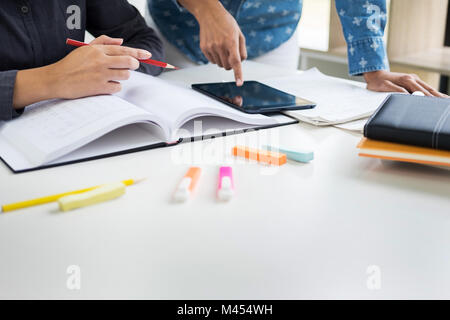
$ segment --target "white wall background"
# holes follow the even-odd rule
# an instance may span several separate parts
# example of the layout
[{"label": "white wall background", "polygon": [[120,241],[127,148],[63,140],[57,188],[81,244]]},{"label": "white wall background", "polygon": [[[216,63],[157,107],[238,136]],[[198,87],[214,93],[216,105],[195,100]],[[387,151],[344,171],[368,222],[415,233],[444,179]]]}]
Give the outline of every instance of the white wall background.
[{"label": "white wall background", "polygon": [[146,0],[128,0],[128,2],[135,6],[138,10],[139,9],[143,16],[145,11]]}]

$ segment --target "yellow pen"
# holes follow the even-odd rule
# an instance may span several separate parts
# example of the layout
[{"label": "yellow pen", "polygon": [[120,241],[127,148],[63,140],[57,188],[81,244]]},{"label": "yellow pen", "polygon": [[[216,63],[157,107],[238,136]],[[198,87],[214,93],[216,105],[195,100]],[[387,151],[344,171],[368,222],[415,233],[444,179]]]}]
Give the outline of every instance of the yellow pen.
[{"label": "yellow pen", "polygon": [[[67,192],[35,199],[20,202],[1,206],[2,212],[8,212],[16,210],[30,207],[44,204],[57,201],[61,198],[70,195],[80,194],[86,192],[91,191],[97,188],[101,187],[101,185],[96,186],[79,190]],[[127,186],[130,186],[146,179],[128,179],[121,182]]]}]

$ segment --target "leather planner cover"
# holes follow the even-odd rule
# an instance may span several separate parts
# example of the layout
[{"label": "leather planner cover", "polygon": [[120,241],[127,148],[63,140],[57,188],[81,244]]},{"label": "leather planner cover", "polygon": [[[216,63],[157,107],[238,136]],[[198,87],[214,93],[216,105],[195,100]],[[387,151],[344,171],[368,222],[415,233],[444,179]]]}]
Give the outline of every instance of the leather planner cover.
[{"label": "leather planner cover", "polygon": [[370,139],[418,146],[444,150],[450,150],[450,99],[431,97],[427,97],[399,94],[391,94],[383,103],[378,110],[374,113],[365,126],[364,131],[364,136]]}]

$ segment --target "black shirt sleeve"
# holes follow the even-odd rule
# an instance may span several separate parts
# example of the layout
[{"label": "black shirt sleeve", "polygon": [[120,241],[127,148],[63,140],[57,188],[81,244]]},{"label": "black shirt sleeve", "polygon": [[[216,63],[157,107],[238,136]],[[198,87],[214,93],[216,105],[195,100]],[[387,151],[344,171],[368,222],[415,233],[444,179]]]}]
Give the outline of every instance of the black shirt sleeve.
[{"label": "black shirt sleeve", "polygon": [[[123,38],[125,47],[126,46],[148,50],[152,53],[152,59],[164,61],[164,52],[162,42],[156,34],[154,30],[147,26],[145,20],[135,7],[134,7],[125,0],[87,0],[87,19],[86,28],[94,37],[105,35],[116,38]],[[139,71],[156,76],[160,74],[163,70],[162,68],[141,63]]]},{"label": "black shirt sleeve", "polygon": [[19,116],[23,111],[18,111],[13,108],[13,99],[15,83],[17,72],[15,69],[10,71],[6,71],[0,72],[0,120],[10,120]]}]

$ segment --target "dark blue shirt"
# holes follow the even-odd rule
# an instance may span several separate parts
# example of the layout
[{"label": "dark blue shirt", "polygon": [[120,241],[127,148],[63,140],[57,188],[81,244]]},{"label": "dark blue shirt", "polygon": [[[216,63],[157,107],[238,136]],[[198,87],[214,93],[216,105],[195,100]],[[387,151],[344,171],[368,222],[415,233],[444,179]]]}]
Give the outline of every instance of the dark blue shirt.
[{"label": "dark blue shirt", "polygon": [[[12,107],[15,82],[17,71],[49,65],[62,59],[75,48],[65,45],[66,38],[72,38],[83,42],[86,30],[96,37],[104,34],[111,37],[124,38],[124,46],[146,49],[152,53],[152,58],[158,60],[164,60],[162,43],[153,30],[146,25],[145,21],[138,11],[125,0],[1,0],[0,13],[0,120],[9,120],[21,114]],[[162,72],[162,68],[141,64],[140,71],[153,75],[157,75]]]}]

